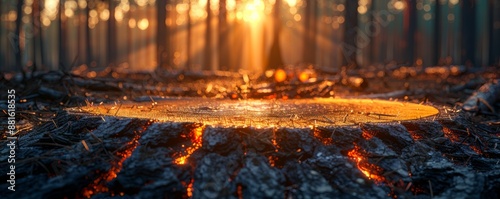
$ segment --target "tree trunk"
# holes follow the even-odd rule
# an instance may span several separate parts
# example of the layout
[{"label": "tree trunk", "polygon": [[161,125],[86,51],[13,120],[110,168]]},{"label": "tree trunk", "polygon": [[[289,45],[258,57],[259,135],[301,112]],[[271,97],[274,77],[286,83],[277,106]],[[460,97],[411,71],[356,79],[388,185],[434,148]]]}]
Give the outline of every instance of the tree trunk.
[{"label": "tree trunk", "polygon": [[282,58],[280,45],[279,42],[280,33],[281,27],[280,12],[279,12],[281,4],[281,0],[276,0],[274,7],[273,26],[273,41],[268,58],[268,62],[266,68],[269,69],[275,69],[283,66],[284,62]]},{"label": "tree trunk", "polygon": [[24,2],[24,0],[18,0],[17,5],[17,14],[15,34],[12,39],[14,40],[14,48],[16,63],[16,68],[22,69],[20,70],[23,72],[24,72],[24,68],[22,65],[22,56],[20,40],[20,31],[22,28],[22,9]]},{"label": "tree trunk", "polygon": [[65,65],[66,60],[65,49],[65,45],[64,45],[66,40],[64,32],[66,27],[66,23],[63,19],[64,11],[63,6],[64,8],[64,0],[61,0],[59,4],[59,11],[58,15],[59,19],[58,18],[59,26],[58,35],[59,39],[58,44],[58,52],[59,69],[63,71],[67,71],[71,69]]},{"label": "tree trunk", "polygon": [[187,28],[186,26],[187,32],[187,51],[186,68],[187,70],[191,70],[191,30],[192,23],[191,14],[191,1],[188,1],[187,19]]},{"label": "tree trunk", "polygon": [[305,12],[304,27],[305,28],[304,33],[303,59],[304,62],[310,64],[314,64],[315,62],[315,58],[316,42],[315,38],[317,33],[316,28],[317,21],[316,20],[316,13],[317,10],[316,5],[316,1],[307,1],[307,4]]},{"label": "tree trunk", "polygon": [[464,0],[460,2],[462,7],[461,17],[462,15],[461,22],[461,31],[462,37],[461,35],[462,50],[461,55],[463,63],[470,66],[475,66],[475,48],[476,44],[475,39],[476,38],[475,33],[476,26],[475,25],[476,14],[475,9],[475,4],[474,0]]},{"label": "tree trunk", "polygon": [[41,3],[39,0],[37,0],[38,5],[37,16],[38,25],[39,37],[40,62],[40,68],[45,69],[45,65],[44,50],[43,34],[42,30],[43,30],[42,26],[41,17],[42,4]]},{"label": "tree trunk", "polygon": [[40,22],[40,15],[39,8],[38,3],[39,5],[39,0],[33,0],[32,9],[32,14],[33,42],[33,49],[32,47],[33,55],[33,72],[35,71],[37,67],[38,57],[41,59],[42,56],[37,56],[37,55],[40,51],[41,50],[37,50],[37,40],[41,39],[40,38],[40,30],[37,28],[41,25]]},{"label": "tree trunk", "polygon": [[156,1],[157,5],[157,22],[158,22],[156,35],[157,41],[157,59],[158,67],[162,69],[165,69],[168,65],[168,63],[167,59],[171,57],[168,56],[167,44],[166,40],[167,28],[165,23],[166,15],[166,9],[167,1],[163,0],[159,0],[161,1]]},{"label": "tree trunk", "polygon": [[203,67],[204,70],[211,70],[212,68],[212,52],[211,54],[212,38],[211,40],[212,35],[211,30],[212,32],[211,26],[212,14],[210,6],[211,2],[210,0],[207,0],[206,10],[207,14],[206,21],[206,25],[205,44],[205,59]]},{"label": "tree trunk", "polygon": [[406,5],[407,3],[408,8],[405,12],[405,19],[404,26],[406,38],[407,46],[406,44],[407,54],[407,61],[411,64],[409,65],[413,65],[415,61],[415,41],[416,21],[417,21],[416,14],[417,11],[416,6],[416,0],[406,0]]},{"label": "tree trunk", "polygon": [[500,27],[495,27],[495,25],[494,24],[499,22],[500,20],[500,12],[497,11],[500,9],[500,1],[496,0],[491,0],[490,3],[490,16],[490,20],[489,26],[490,24],[489,45],[490,43],[489,52],[489,66],[494,65],[499,66],[500,64]]},{"label": "tree trunk", "polygon": [[86,54],[86,63],[89,67],[90,66],[92,61],[91,48],[91,41],[89,23],[89,18],[90,8],[88,4],[87,7],[85,9],[85,42],[86,48],[85,46]]},{"label": "tree trunk", "polygon": [[357,30],[358,14],[357,10],[358,6],[358,1],[347,0],[345,3],[345,25],[344,36],[343,49],[344,59],[343,64],[344,66],[357,67],[356,55],[358,50],[356,43],[357,35]]},{"label": "tree trunk", "polygon": [[228,59],[229,55],[228,48],[228,43],[227,32],[228,30],[227,19],[226,0],[220,0],[219,3],[219,10],[218,39],[218,51],[219,65],[219,69],[225,71],[229,70],[229,66]]},{"label": "tree trunk", "polygon": [[[368,58],[368,62],[364,64],[378,63],[379,59],[375,56],[376,54],[374,53],[378,50],[376,45],[375,44],[375,38],[377,37],[371,37],[374,39],[370,39],[368,42],[368,49],[372,51],[368,53],[367,54]],[[369,12],[374,12],[376,11],[375,6],[375,2],[371,2]],[[374,22],[375,20],[375,16],[373,15],[369,15],[369,21]]]},{"label": "tree trunk", "polygon": [[441,56],[440,51],[441,53],[441,43],[440,36],[442,31],[441,30],[441,17],[442,19],[441,10],[441,5],[440,1],[435,1],[435,12],[434,21],[435,19],[434,26],[434,37],[433,35],[434,42],[433,40],[434,46],[434,52],[432,56],[433,56],[433,64],[435,65],[439,65],[443,63],[440,63]]},{"label": "tree trunk", "polygon": [[115,14],[115,1],[111,0],[112,1],[109,1],[108,9],[109,9],[110,16],[108,20],[107,45],[108,62],[107,64],[112,67],[116,66],[117,48],[116,50],[117,45],[116,28],[116,21],[114,16]]}]

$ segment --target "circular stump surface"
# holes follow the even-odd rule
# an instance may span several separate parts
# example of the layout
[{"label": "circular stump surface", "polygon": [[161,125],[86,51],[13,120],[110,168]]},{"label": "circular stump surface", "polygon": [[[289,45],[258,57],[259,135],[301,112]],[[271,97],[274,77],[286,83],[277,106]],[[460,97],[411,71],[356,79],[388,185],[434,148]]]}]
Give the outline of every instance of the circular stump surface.
[{"label": "circular stump surface", "polygon": [[265,128],[272,127],[293,127],[297,128],[319,126],[350,125],[360,123],[370,123],[390,122],[420,119],[438,114],[438,110],[431,106],[412,103],[370,99],[333,99],[327,98],[280,100],[220,100],[196,98],[177,98],[152,102],[133,102],[95,105],[70,109],[70,112],[84,112],[101,115],[136,118],[148,118],[162,121],[179,122],[192,122],[224,127],[233,126],[249,126]]}]

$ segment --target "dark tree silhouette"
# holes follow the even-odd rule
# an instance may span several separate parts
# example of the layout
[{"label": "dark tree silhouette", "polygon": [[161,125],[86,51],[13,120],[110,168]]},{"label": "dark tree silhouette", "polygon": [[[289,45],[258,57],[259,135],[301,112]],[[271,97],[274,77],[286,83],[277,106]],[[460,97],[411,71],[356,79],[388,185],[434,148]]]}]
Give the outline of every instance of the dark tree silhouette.
[{"label": "dark tree silhouette", "polygon": [[499,66],[500,64],[500,28],[495,28],[495,23],[499,23],[500,21],[500,12],[497,11],[500,10],[500,1],[496,0],[490,0],[489,13],[489,27],[490,31],[489,36],[489,45],[490,43],[489,50],[489,65],[495,65]]},{"label": "dark tree silhouette", "polygon": [[92,62],[91,47],[91,39],[89,23],[89,19],[90,15],[89,16],[91,4],[92,3],[94,2],[90,1],[87,3],[87,7],[85,7],[85,41],[86,59],[86,63],[88,66]]},{"label": "dark tree silhouette", "polygon": [[116,2],[112,0],[109,0],[108,8],[109,10],[110,16],[107,22],[108,22],[107,41],[107,50],[108,60],[107,58],[108,65],[112,67],[116,65],[116,55],[117,57],[116,49],[117,45],[116,38],[116,23],[115,16],[114,18],[115,12]]},{"label": "dark tree silhouette", "polygon": [[24,72],[21,60],[21,54],[22,56],[20,41],[20,31],[22,27],[22,9],[24,2],[24,0],[18,0],[16,8],[17,14],[18,15],[16,21],[15,35],[13,36],[14,50],[16,62],[16,68],[20,68],[22,72]]},{"label": "dark tree silhouette", "polygon": [[59,51],[58,57],[59,65],[61,70],[65,71],[70,70],[70,68],[66,68],[65,62],[66,58],[65,51],[66,34],[64,34],[64,32],[66,28],[66,22],[67,21],[63,20],[64,11],[63,6],[64,8],[64,0],[61,0],[59,4],[58,23],[59,28],[58,33],[58,39],[59,37],[58,46],[58,53]]},{"label": "dark tree silhouette", "polygon": [[440,1],[435,1],[434,26],[434,33],[433,37],[434,41],[433,40],[434,45],[433,49],[434,52],[432,56],[433,56],[433,64],[437,65],[438,64],[442,64],[440,63],[441,53],[440,55],[441,49],[441,43],[440,36],[442,31],[441,30],[442,25],[441,22],[442,15],[441,14],[441,5]]},{"label": "dark tree silhouette", "polygon": [[191,70],[191,28],[192,24],[191,13],[191,1],[188,1],[187,19],[187,28],[186,26],[187,32],[187,51],[186,68],[187,70]]},{"label": "dark tree silhouette", "polygon": [[344,66],[357,67],[356,55],[357,47],[356,43],[357,37],[357,32],[358,14],[357,10],[358,6],[358,1],[348,0],[345,3],[345,28],[344,33],[343,52],[344,56],[343,63]]},{"label": "dark tree silhouette", "polygon": [[[368,59],[369,63],[376,63],[374,62],[378,61],[378,57],[376,58],[374,52],[378,50],[376,45],[375,44],[375,43],[372,38],[368,43],[368,47],[367,48],[372,51],[370,52],[366,55],[364,56],[368,56],[367,61]],[[370,4],[369,11],[371,12],[375,12],[375,2],[371,1]],[[372,14],[373,15],[369,15],[369,21],[373,22],[375,20],[375,16]],[[365,64],[367,64],[366,62]]]},{"label": "dark tree silhouette", "polygon": [[415,62],[414,58],[415,52],[415,43],[416,21],[416,0],[406,0],[407,9],[405,10],[404,15],[405,20],[404,21],[404,30],[406,38],[406,47],[407,57],[406,59],[412,66]]},{"label": "dark tree silhouette", "polygon": [[268,69],[275,69],[284,65],[284,62],[282,58],[280,45],[279,42],[280,33],[281,29],[280,10],[281,4],[281,0],[276,0],[275,3],[273,13],[273,42],[271,46],[270,52],[268,57],[268,61],[266,67]]},{"label": "dark tree silhouette", "polygon": [[212,30],[211,26],[212,14],[210,6],[211,2],[210,0],[207,0],[206,10],[207,14],[206,23],[205,44],[205,54],[204,56],[205,60],[203,65],[203,69],[206,70],[211,70],[212,60],[212,55],[211,51],[212,41],[211,36],[212,38]]},{"label": "dark tree silhouette", "polygon": [[315,1],[306,1],[306,4],[304,20],[304,35],[303,56],[303,60],[305,63],[309,63],[311,64],[315,63],[316,40],[315,42],[317,31],[317,17],[316,19],[317,11],[317,2]]},{"label": "dark tree silhouette", "polygon": [[157,23],[158,23],[156,32],[157,46],[157,59],[158,67],[163,69],[167,68],[167,66],[171,65],[167,62],[170,58],[170,54],[169,53],[167,40],[168,38],[168,33],[167,28],[165,22],[165,20],[167,16],[166,9],[167,1],[165,0],[159,0],[161,1],[156,1],[157,5]]},{"label": "dark tree silhouette", "polygon": [[461,31],[462,37],[461,35],[462,50],[461,52],[462,62],[468,65],[476,65],[475,60],[476,35],[475,31],[476,27],[475,26],[476,14],[474,2],[476,0],[462,0],[461,3],[462,8],[461,13],[462,17],[461,24]]},{"label": "dark tree silhouette", "polygon": [[229,61],[228,57],[231,55],[229,55],[228,44],[228,36],[227,38],[228,32],[227,15],[226,4],[226,0],[220,0],[219,3],[219,8],[218,29],[218,49],[219,69],[222,70],[229,70]]},{"label": "dark tree silhouette", "polygon": [[[40,11],[41,11],[42,6],[40,2],[40,0],[34,0],[33,3],[33,12],[32,10],[33,18],[33,27],[35,30],[35,37],[34,41],[35,43],[37,39],[38,40],[38,52],[40,60],[40,67],[44,69],[44,59],[45,61],[43,50],[44,52],[44,46],[42,30],[41,17]],[[35,67],[34,69],[38,68],[37,67],[36,62],[34,66]],[[37,45],[34,45],[34,47],[37,46]]]}]

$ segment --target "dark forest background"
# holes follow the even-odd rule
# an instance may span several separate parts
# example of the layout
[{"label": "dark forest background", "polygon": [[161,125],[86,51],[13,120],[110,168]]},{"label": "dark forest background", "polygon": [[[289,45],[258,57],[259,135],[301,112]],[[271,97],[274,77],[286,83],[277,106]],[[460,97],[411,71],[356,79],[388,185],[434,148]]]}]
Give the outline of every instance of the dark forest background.
[{"label": "dark forest background", "polygon": [[268,69],[292,65],[313,65],[321,68],[336,69],[342,66],[359,67],[388,64],[428,66],[441,65],[465,65],[475,67],[500,65],[500,0],[319,0],[315,1],[291,0],[67,0],[0,0],[0,71],[5,72],[39,70],[70,70],[74,67],[85,65],[94,70],[100,70],[109,67],[124,71],[151,71],[158,67],[168,69],[247,71],[260,72]]}]

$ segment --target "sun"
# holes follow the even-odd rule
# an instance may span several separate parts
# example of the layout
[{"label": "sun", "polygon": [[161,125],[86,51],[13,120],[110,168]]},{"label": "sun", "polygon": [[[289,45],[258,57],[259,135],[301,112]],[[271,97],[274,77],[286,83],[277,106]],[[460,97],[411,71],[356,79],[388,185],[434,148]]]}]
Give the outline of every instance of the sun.
[{"label": "sun", "polygon": [[250,0],[243,2],[243,4],[240,11],[238,11],[237,16],[239,18],[246,22],[252,23],[255,22],[262,21],[263,18],[265,13],[265,5],[263,1],[261,0]]}]

